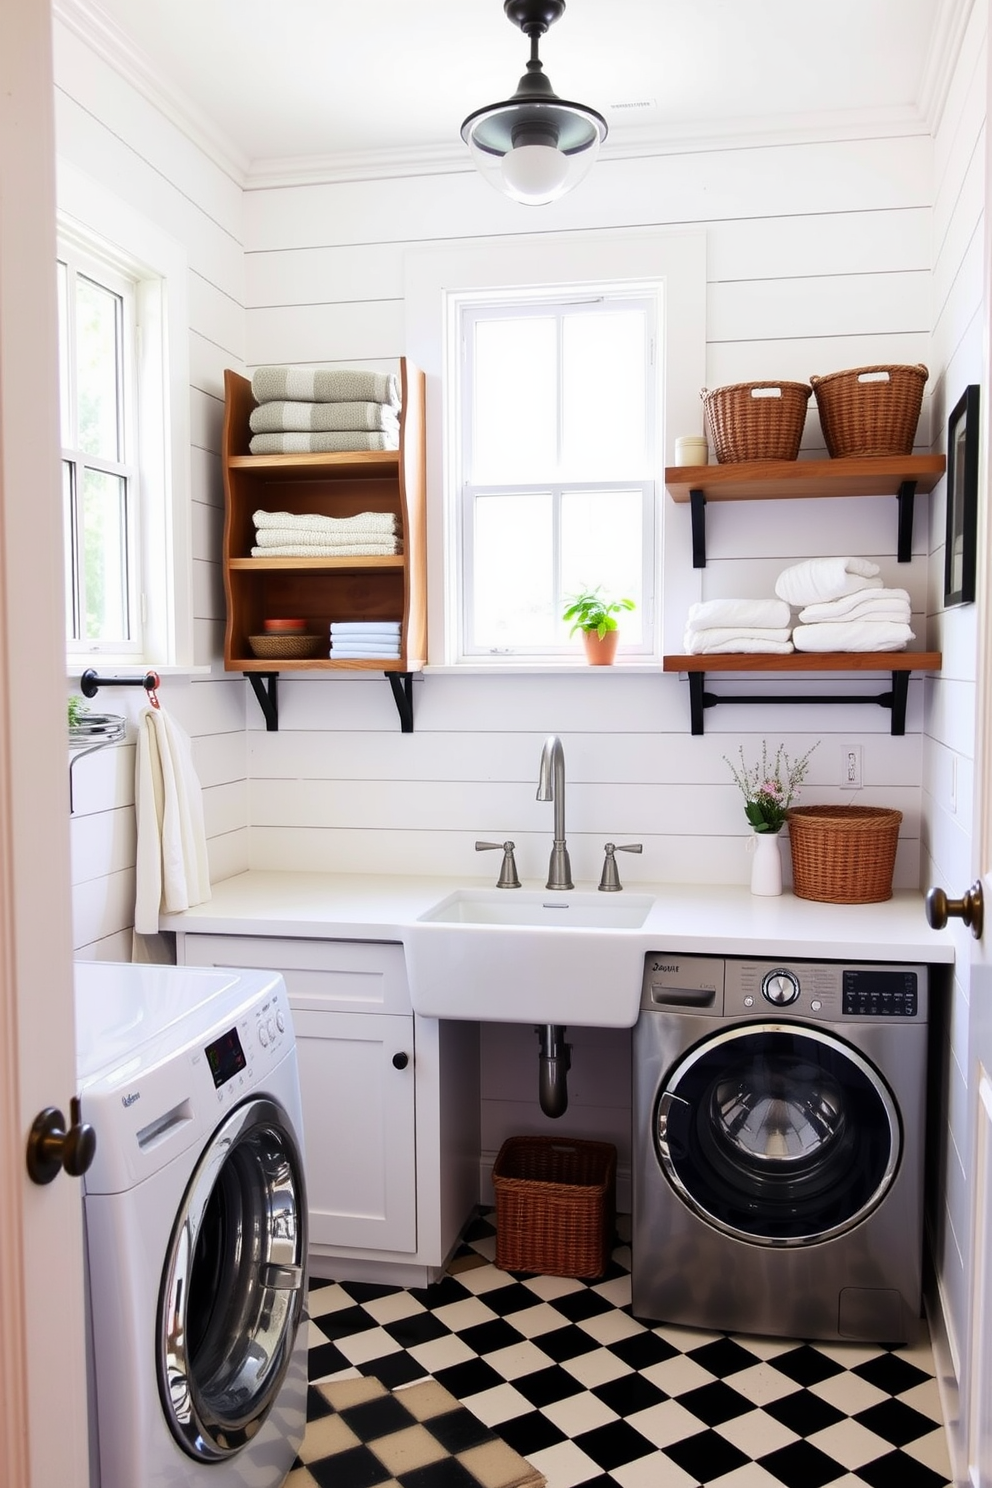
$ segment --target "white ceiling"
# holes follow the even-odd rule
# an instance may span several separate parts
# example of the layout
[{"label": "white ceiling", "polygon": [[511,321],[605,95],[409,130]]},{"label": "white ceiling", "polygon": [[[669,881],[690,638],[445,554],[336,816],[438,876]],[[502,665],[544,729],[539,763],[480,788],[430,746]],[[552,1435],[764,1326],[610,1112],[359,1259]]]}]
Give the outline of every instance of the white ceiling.
[{"label": "white ceiling", "polygon": [[[99,35],[102,48],[199,124],[243,171],[280,161],[379,154],[459,159],[459,126],[466,113],[512,94],[528,56],[528,41],[504,15],[501,0],[98,0],[53,0],[56,14]],[[639,148],[645,143],[788,128],[851,127],[871,120],[881,127],[927,120],[939,81],[934,71],[968,0],[567,0],[567,10],[540,45],[545,68],[558,94],[599,108],[611,127],[606,149]]]}]

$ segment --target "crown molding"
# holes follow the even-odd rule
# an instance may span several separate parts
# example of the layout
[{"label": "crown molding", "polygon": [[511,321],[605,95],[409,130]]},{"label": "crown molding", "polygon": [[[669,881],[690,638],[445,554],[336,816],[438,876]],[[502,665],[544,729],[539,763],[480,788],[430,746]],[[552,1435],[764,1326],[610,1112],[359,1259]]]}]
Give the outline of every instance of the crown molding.
[{"label": "crown molding", "polygon": [[146,54],[136,47],[110,16],[90,0],[52,0],[52,16],[81,40],[166,118],[239,186],[244,187],[249,168],[249,159],[187,95],[183,94],[167,76],[152,65]]},{"label": "crown molding", "polygon": [[940,0],[927,52],[926,62],[920,83],[919,100],[921,112],[927,120],[931,132],[935,137],[941,124],[955,68],[959,59],[964,38],[976,0]]},{"label": "crown molding", "polygon": [[[801,145],[863,139],[930,135],[929,123],[917,109],[906,108],[717,121],[711,127],[695,122],[683,126],[627,125],[612,130],[599,155],[600,162],[661,156]],[[454,144],[400,149],[259,159],[250,164],[244,184],[248,191],[307,185],[329,185],[396,178],[473,173],[474,167],[466,149]]]}]

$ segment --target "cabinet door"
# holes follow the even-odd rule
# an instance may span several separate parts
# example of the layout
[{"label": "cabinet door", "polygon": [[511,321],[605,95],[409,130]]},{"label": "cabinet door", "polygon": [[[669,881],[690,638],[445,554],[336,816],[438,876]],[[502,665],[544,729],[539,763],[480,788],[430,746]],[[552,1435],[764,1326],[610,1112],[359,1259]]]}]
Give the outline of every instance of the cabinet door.
[{"label": "cabinet door", "polygon": [[411,1253],[416,1251],[415,1130],[413,1016],[354,1014],[293,1009],[303,1102],[305,1150],[311,1244]]},{"label": "cabinet door", "polygon": [[413,1253],[417,1247],[414,1029],[401,946],[387,943],[330,941],[266,937],[183,934],[179,953],[184,964],[264,968],[281,971],[285,977],[295,1032],[301,1087],[311,1246]]}]

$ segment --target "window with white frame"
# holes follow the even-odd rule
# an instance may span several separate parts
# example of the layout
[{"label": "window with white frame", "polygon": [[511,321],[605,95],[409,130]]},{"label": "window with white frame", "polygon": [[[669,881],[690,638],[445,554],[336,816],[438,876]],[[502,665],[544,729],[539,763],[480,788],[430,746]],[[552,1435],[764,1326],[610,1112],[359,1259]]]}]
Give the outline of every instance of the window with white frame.
[{"label": "window with white frame", "polygon": [[612,597],[633,599],[636,608],[619,616],[621,653],[636,656],[651,653],[657,572],[655,451],[660,395],[657,374],[659,292],[604,284],[563,291],[470,296],[458,301],[459,385],[454,405],[457,411],[460,654],[472,660],[573,656],[576,648],[561,617],[569,595],[598,587]]},{"label": "window with white frame", "polygon": [[109,650],[120,654],[141,653],[140,602],[141,593],[138,534],[139,485],[137,468],[135,282],[106,263],[63,243],[57,263],[59,323],[62,478],[65,532],[67,644],[71,650]]},{"label": "window with white frame", "polygon": [[66,569],[67,657],[71,672],[85,656],[182,669],[193,664],[193,641],[188,264],[185,248],[145,215],[66,161],[58,162],[59,229],[57,258]]}]

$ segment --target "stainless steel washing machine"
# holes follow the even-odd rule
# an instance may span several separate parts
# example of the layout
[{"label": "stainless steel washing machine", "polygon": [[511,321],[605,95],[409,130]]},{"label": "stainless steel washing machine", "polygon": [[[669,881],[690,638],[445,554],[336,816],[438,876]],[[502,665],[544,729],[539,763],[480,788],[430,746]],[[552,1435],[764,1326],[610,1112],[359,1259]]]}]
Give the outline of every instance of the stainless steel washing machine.
[{"label": "stainless steel washing machine", "polygon": [[718,1330],[817,1339],[855,1339],[899,1343],[916,1336],[921,1307],[924,1136],[927,1048],[928,978],[926,966],[764,960],[649,953],[646,959],[640,1013],[634,1034],[632,1298],[635,1317]]}]

